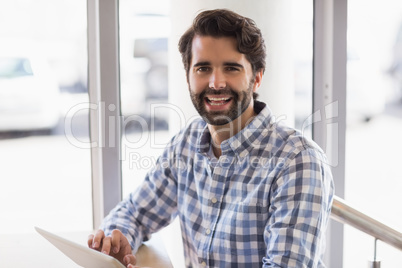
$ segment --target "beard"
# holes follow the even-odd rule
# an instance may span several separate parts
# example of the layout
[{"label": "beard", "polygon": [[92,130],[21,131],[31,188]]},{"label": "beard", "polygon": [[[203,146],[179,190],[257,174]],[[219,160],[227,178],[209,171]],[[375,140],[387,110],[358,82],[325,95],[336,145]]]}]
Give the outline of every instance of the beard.
[{"label": "beard", "polygon": [[[224,125],[231,122],[239,117],[249,107],[252,97],[252,93],[254,81],[250,81],[249,86],[246,91],[237,92],[229,87],[219,90],[208,88],[198,94],[193,93],[189,85],[190,96],[194,106],[197,111],[200,115],[208,124],[213,125]],[[224,111],[207,111],[205,103],[206,95],[221,95],[230,96],[232,103],[228,110]]]}]

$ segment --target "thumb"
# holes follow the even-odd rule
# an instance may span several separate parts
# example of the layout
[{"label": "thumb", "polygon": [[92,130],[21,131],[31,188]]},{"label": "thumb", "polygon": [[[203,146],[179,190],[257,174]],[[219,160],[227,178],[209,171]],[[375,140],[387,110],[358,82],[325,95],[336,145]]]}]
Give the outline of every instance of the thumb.
[{"label": "thumb", "polygon": [[127,265],[127,268],[129,264],[135,265],[136,263],[136,258],[135,256],[131,254],[127,254],[127,256],[126,254],[123,260],[125,265]]}]

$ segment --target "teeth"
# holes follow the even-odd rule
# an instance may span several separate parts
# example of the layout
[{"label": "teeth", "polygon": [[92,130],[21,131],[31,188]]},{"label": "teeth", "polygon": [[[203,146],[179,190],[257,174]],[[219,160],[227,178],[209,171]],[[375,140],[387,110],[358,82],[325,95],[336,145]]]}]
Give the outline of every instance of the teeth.
[{"label": "teeth", "polygon": [[215,103],[211,102],[210,105],[213,106],[217,106],[225,104],[226,103]]},{"label": "teeth", "polygon": [[225,101],[229,99],[229,97],[227,98],[208,98],[209,100],[214,101]]}]

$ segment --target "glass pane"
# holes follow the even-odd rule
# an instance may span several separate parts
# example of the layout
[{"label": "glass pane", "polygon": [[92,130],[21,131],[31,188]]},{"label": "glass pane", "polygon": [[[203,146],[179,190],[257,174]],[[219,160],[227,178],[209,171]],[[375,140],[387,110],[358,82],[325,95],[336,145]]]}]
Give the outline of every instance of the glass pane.
[{"label": "glass pane", "polygon": [[124,133],[122,139],[122,155],[123,197],[128,194],[143,181],[147,172],[154,164],[163,147],[163,140],[169,139],[168,128],[168,113],[157,104],[166,104],[168,99],[168,39],[170,32],[169,1],[160,0],[154,1],[120,0],[120,60],[121,82],[121,107],[123,118]]},{"label": "glass pane", "polygon": [[[348,51],[347,74],[347,120],[346,143],[346,174],[345,197],[348,202],[369,215],[397,230],[402,232],[402,197],[400,193],[402,185],[400,166],[401,159],[399,153],[402,149],[401,135],[402,131],[402,107],[401,103],[402,75],[402,2],[398,0],[370,1],[358,0],[349,0],[348,5]],[[367,260],[374,257],[374,239],[367,235],[350,227],[345,227],[344,268],[367,267]],[[381,267],[399,267],[402,263],[402,256],[400,251],[382,242],[378,242],[377,253],[377,258],[382,261]]]},{"label": "glass pane", "polygon": [[[21,258],[21,252],[35,252],[36,248],[30,238],[35,238],[34,225],[57,232],[66,232],[92,229],[91,173],[90,150],[80,148],[79,144],[88,142],[88,112],[76,109],[77,105],[88,101],[87,87],[86,2],[81,0],[65,1],[60,0],[20,1],[0,0],[0,190],[0,267],[29,267],[29,258]],[[5,245],[5,240],[13,243]],[[38,263],[37,267],[46,267]],[[41,260],[45,256],[38,256]],[[35,263],[34,256],[31,263]]]},{"label": "glass pane", "polygon": [[295,127],[303,132],[307,137],[312,138],[312,126],[310,117],[312,113],[312,87],[313,47],[313,1],[309,0],[293,1],[292,4],[292,40],[293,50],[295,93]]}]

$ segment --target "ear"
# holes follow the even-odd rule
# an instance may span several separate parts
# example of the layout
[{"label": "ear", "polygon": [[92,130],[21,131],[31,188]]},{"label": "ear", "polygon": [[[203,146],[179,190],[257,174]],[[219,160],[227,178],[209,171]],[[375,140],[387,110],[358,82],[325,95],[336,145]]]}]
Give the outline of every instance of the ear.
[{"label": "ear", "polygon": [[253,93],[254,91],[255,93],[260,86],[262,82],[263,72],[263,70],[262,69],[257,72],[256,73],[254,78],[255,78],[253,89]]}]

